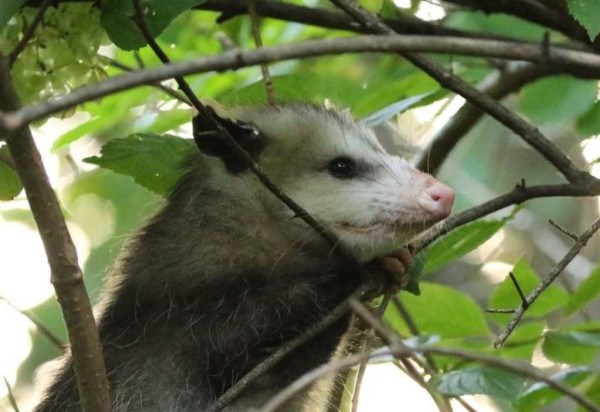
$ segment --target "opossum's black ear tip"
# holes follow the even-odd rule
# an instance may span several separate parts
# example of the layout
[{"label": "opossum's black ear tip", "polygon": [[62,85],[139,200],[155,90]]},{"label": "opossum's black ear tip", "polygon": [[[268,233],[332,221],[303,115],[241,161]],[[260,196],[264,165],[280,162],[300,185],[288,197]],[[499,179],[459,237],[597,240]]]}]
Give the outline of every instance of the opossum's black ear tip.
[{"label": "opossum's black ear tip", "polygon": [[[237,173],[247,170],[249,166],[234,150],[231,145],[224,136],[220,132],[209,126],[201,115],[197,115],[192,120],[194,140],[201,152],[207,155],[217,157],[224,161],[227,168],[230,172]],[[233,139],[256,160],[262,151],[266,143],[264,135],[256,128],[251,124],[236,120],[218,116],[211,107],[207,108],[212,111],[215,118]]]}]

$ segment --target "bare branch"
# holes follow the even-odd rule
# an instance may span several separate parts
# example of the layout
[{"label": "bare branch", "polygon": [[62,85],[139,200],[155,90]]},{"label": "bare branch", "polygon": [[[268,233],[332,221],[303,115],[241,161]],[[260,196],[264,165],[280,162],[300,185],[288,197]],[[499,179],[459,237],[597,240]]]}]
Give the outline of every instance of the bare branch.
[{"label": "bare branch", "polygon": [[[181,101],[181,102],[191,106],[191,103],[187,97],[178,91],[164,85],[160,83],[155,83],[150,86],[155,87],[177,100]],[[135,71],[135,69],[125,64],[114,59],[109,59],[109,64],[114,67],[127,72],[131,72]]]},{"label": "bare branch", "polygon": [[34,35],[37,28],[42,21],[45,13],[48,7],[52,4],[53,0],[43,0],[34,18],[21,39],[15,47],[10,53],[8,57],[8,63],[9,67],[12,67],[20,53],[24,50],[28,43]]},{"label": "bare branch", "polygon": [[450,216],[449,218],[433,227],[409,245],[416,252],[420,251],[435,240],[445,234],[458,227],[511,205],[519,204],[531,199],[549,197],[564,197],[568,196],[572,197],[595,196],[600,195],[600,181],[594,178],[590,174],[593,183],[576,185],[570,184],[542,185],[527,187],[518,185],[510,192],[490,200],[482,204]]},{"label": "bare branch", "polygon": [[406,346],[390,328],[374,316],[356,299],[351,299],[349,303],[355,313],[359,316],[375,330],[388,344],[392,353],[397,357],[404,356],[408,353],[432,354],[445,355],[459,358],[501,368],[525,377],[546,383],[551,387],[569,397],[588,410],[593,411],[600,412],[600,409],[589,399],[561,382],[555,380],[546,376],[535,368],[527,364],[525,365],[520,364],[500,358],[457,350],[448,348],[423,347],[413,348]]},{"label": "bare branch", "polygon": [[[548,5],[532,0],[507,1],[487,0],[446,0],[450,3],[458,4],[470,7],[476,10],[481,10],[487,13],[492,13],[496,12],[509,14],[534,23],[539,24],[550,29],[556,30],[575,40],[588,44],[590,43],[589,37],[584,29],[563,9],[549,8]],[[548,3],[547,0],[544,3]]]},{"label": "bare branch", "polygon": [[[543,63],[547,65],[565,65],[587,70],[589,75],[600,76],[600,56],[586,52],[570,50],[559,47],[551,47],[546,51],[535,45],[526,43],[485,40],[476,41],[449,37],[415,36],[360,36],[349,38],[328,39],[308,41],[290,45],[267,47],[256,50],[231,50],[216,56],[206,57],[138,71],[118,76],[87,86],[83,86],[63,96],[56,97],[49,101],[28,105],[19,110],[0,115],[0,126],[11,131],[31,122],[73,107],[79,104],[145,84],[149,84],[183,75],[213,71],[235,70],[244,67],[254,66],[262,63],[280,61],[306,57],[377,51],[384,52],[416,51],[493,57],[522,60]],[[451,75],[444,71],[440,74],[446,77]],[[498,106],[491,98],[492,105]],[[481,95],[474,88],[476,94]]]},{"label": "bare branch", "polygon": [[358,300],[354,299],[349,302],[354,312],[367,323],[388,343],[389,349],[376,351],[369,354],[354,355],[342,360],[323,365],[306,373],[278,393],[261,408],[259,412],[274,412],[295,394],[303,390],[317,380],[325,376],[353,366],[360,363],[365,359],[372,360],[385,358],[391,355],[397,358],[401,358],[414,354],[426,354],[451,356],[468,361],[472,361],[499,368],[524,377],[543,382],[552,388],[570,398],[589,411],[600,412],[599,408],[589,399],[572,388],[560,382],[548,377],[532,366],[490,356],[447,348],[439,348],[426,346],[420,347],[408,347],[385,325],[372,315]]},{"label": "bare branch", "polygon": [[[214,412],[221,409],[232,401],[240,394],[254,381],[261,375],[269,370],[289,354],[324,331],[335,322],[348,313],[350,309],[348,305],[349,297],[323,318],[311,328],[292,340],[286,343],[262,362],[244,376],[225,392],[206,412]],[[363,286],[350,296],[359,299],[368,289]]]},{"label": "bare branch", "polygon": [[[368,362],[365,359],[360,365],[356,378],[356,382],[352,398],[352,412],[357,412],[358,408],[358,403],[360,394],[360,390]],[[360,352],[363,353],[370,353],[373,347],[373,343],[375,336],[373,329],[370,327],[363,341],[363,346]],[[392,293],[389,290],[384,293],[384,298],[377,311],[377,317],[381,320],[389,304]]]},{"label": "bare branch", "polygon": [[[256,8],[256,0],[247,0],[248,6],[248,12],[250,16],[252,25],[252,31],[256,47],[261,49],[263,46],[260,30],[260,23],[258,14]],[[269,71],[267,63],[260,64],[264,84],[267,103],[272,106],[276,104],[273,87],[273,83]]]},{"label": "bare branch", "polygon": [[573,240],[577,241],[578,237],[577,235],[567,230],[555,222],[551,219],[549,221],[550,224],[562,233],[564,234]]},{"label": "bare branch", "polygon": [[12,388],[5,376],[2,376],[5,386],[7,390],[7,396],[9,400],[11,407],[12,408],[14,412],[19,412],[19,408],[15,397],[12,391]]},{"label": "bare branch", "polygon": [[[109,412],[110,408],[109,388],[100,344],[90,304],[83,281],[83,275],[77,263],[76,250],[68,231],[55,194],[49,182],[29,128],[24,127],[11,132],[0,129],[0,134],[4,135],[17,172],[23,185],[35,220],[46,251],[51,270],[51,280],[63,312],[69,335],[74,368],[82,408],[87,411]],[[0,111],[18,110],[20,102],[13,87],[6,58],[0,54]]]},{"label": "bare branch", "polygon": [[498,348],[502,346],[518,324],[521,318],[527,309],[555,280],[563,271],[571,261],[587,244],[591,238],[600,228],[600,217],[592,225],[592,226],[579,236],[574,245],[541,283],[527,296],[525,301],[517,308],[511,320],[502,334],[498,337],[494,343],[494,347]]},{"label": "bare branch", "polygon": [[[443,162],[458,143],[477,123],[483,116],[485,112],[471,103],[467,102],[444,126],[432,139],[430,146],[424,151],[421,157],[416,163],[416,167],[431,174],[435,174]],[[500,74],[492,74],[489,80],[484,82],[481,92],[496,100],[500,100],[509,95],[519,90],[525,85],[543,77],[559,73],[560,69],[551,66],[541,65],[521,65],[513,69],[509,68]]]},{"label": "bare branch", "polygon": [[54,346],[62,352],[66,349],[66,344],[60,340],[55,334],[42,323],[30,312],[26,310],[23,310],[13,305],[9,300],[2,296],[0,296],[0,300],[4,301],[9,306],[17,312],[25,317],[36,327],[40,334],[47,338]]},{"label": "bare branch", "polygon": [[[552,164],[571,182],[588,179],[590,176],[576,167],[568,157],[553,142],[548,139],[536,128],[489,96],[482,93],[477,89],[432,61],[412,51],[398,53],[402,56],[436,80],[442,86],[459,94],[486,112],[507,127],[516,133]],[[388,35],[394,33],[392,29],[387,26],[375,16],[363,9],[351,0],[330,0],[335,4],[352,16],[367,29],[375,33]],[[546,52],[547,48],[543,46],[542,53]]]}]

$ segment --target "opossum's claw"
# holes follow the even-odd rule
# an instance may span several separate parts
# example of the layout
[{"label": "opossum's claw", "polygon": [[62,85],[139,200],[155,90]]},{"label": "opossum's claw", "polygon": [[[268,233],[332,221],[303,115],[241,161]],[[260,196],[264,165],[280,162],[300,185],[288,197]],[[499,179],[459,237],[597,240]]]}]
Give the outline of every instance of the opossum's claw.
[{"label": "opossum's claw", "polygon": [[366,265],[367,270],[373,275],[374,279],[370,279],[373,286],[372,290],[367,294],[371,297],[377,296],[387,291],[394,293],[404,288],[408,285],[409,279],[408,270],[413,261],[413,257],[408,248],[405,247],[386,255],[375,259]]}]

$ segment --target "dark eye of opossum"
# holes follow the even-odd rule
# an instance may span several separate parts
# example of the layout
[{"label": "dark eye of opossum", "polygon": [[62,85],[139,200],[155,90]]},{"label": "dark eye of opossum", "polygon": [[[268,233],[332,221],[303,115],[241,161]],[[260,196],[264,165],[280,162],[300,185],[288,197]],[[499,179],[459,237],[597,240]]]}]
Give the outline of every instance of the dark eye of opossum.
[{"label": "dark eye of opossum", "polygon": [[354,161],[346,157],[339,157],[330,161],[328,165],[328,170],[333,176],[337,178],[344,179],[351,178],[356,176],[356,166]]}]

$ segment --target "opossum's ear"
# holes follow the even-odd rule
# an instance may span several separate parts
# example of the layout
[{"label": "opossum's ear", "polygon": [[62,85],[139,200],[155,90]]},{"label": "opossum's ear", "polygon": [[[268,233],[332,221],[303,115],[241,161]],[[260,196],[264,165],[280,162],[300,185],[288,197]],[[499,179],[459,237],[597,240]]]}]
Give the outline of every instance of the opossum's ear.
[{"label": "opossum's ear", "polygon": [[[194,140],[201,152],[207,155],[220,158],[225,164],[228,170],[232,173],[240,173],[246,171],[249,167],[245,160],[240,157],[231,146],[224,136],[221,136],[219,132],[208,126],[201,116],[197,115],[192,120]],[[215,117],[223,127],[246,152],[255,160],[257,159],[266,144],[264,135],[256,128],[253,125],[233,119],[219,116],[211,106],[207,108],[213,112]]]}]

